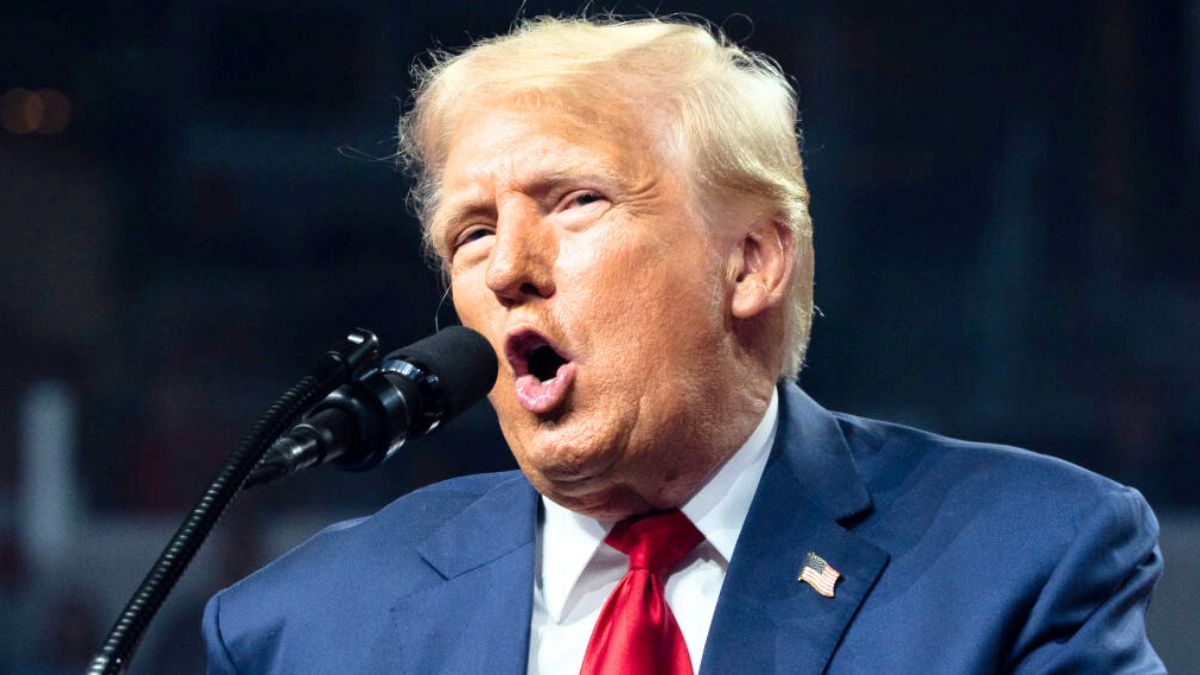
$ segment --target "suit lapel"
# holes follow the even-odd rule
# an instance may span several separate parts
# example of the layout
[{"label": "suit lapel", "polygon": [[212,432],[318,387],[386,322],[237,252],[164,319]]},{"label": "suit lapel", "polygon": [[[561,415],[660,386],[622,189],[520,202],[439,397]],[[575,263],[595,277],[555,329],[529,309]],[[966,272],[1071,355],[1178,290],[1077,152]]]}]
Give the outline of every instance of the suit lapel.
[{"label": "suit lapel", "polygon": [[388,663],[375,672],[436,673],[462,673],[473,672],[522,673],[526,670],[533,591],[537,494],[522,476],[498,485],[416,547],[419,553],[445,580],[403,598],[393,607],[391,639],[395,639],[394,649],[386,649]]},{"label": "suit lapel", "polygon": [[[888,554],[844,528],[841,524],[869,510],[872,504],[836,419],[791,383],[780,386],[783,403],[775,445],[739,538],[717,606],[701,665],[702,674],[732,672],[823,673],[845,630],[888,561]],[[806,554],[812,550],[842,574],[833,598],[826,598],[798,579]]]}]

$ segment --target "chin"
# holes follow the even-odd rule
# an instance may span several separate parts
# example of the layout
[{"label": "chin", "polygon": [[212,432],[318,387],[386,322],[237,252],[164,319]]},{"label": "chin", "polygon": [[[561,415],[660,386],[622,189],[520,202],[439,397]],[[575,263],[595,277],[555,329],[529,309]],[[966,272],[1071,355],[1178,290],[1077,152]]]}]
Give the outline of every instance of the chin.
[{"label": "chin", "polygon": [[618,486],[597,487],[594,491],[576,495],[559,493],[554,490],[553,486],[545,487],[535,485],[539,492],[556,503],[574,512],[602,521],[618,521],[653,509],[654,507],[646,502],[634,491]]},{"label": "chin", "polygon": [[536,447],[519,453],[518,460],[527,475],[535,474],[543,482],[556,486],[556,492],[567,494],[581,494],[595,491],[598,487],[607,483],[620,456],[615,452],[590,448],[567,449],[572,445],[565,443],[555,443],[553,439],[540,439]]},{"label": "chin", "polygon": [[549,480],[568,484],[600,479],[611,472],[613,468],[626,454],[628,434],[622,431],[630,426],[629,420],[623,419],[620,415],[598,414],[596,410],[583,411],[572,406],[559,411],[557,415],[533,415],[522,409],[508,412],[516,414],[500,415],[501,427],[509,446],[527,474],[533,471]]}]

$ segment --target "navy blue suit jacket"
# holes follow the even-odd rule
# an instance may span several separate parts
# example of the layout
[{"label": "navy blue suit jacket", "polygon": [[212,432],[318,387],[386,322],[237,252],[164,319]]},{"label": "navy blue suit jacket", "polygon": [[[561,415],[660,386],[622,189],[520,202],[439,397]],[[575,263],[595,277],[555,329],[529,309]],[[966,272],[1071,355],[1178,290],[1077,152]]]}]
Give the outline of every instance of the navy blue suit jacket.
[{"label": "navy blue suit jacket", "polygon": [[[1164,672],[1146,637],[1143,617],[1161,566],[1155,517],[1139,493],[1070,464],[1016,449],[962,442],[907,428],[826,411],[793,385],[784,384],[778,437],[737,544],[704,650],[700,673],[1123,673]],[[210,674],[523,673],[527,665],[539,497],[518,471],[452,479],[406,495],[370,518],[336,525],[209,601],[204,620]],[[808,551],[815,552],[843,574],[833,598],[822,597],[796,577]]]}]

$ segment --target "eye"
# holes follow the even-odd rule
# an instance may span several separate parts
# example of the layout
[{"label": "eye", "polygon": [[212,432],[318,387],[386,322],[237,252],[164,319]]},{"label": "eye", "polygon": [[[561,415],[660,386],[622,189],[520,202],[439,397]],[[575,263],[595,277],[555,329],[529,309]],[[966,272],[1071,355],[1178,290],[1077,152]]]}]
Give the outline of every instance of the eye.
[{"label": "eye", "polygon": [[567,203],[567,207],[584,207],[597,202],[604,200],[603,196],[595,192],[586,191],[588,192],[581,192],[570,195]]},{"label": "eye", "polygon": [[451,249],[452,254],[462,247],[473,242],[489,236],[493,233],[493,229],[486,226],[479,225],[467,227],[458,234],[453,243]]}]

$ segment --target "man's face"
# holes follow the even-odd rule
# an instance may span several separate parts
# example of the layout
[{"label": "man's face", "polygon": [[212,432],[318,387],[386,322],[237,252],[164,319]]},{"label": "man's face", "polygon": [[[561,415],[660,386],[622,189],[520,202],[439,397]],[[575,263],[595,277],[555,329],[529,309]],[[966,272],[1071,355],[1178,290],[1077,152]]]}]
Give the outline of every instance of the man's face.
[{"label": "man's face", "polygon": [[548,106],[538,107],[484,106],[462,118],[452,135],[443,176],[441,202],[429,225],[434,245],[449,265],[454,304],[464,324],[485,334],[502,359],[497,382],[490,395],[506,439],[524,472],[541,492],[569,508],[592,515],[617,517],[660,505],[675,484],[695,480],[695,472],[711,470],[714,449],[704,446],[717,416],[705,403],[724,378],[719,358],[733,349],[728,310],[729,284],[723,272],[730,244],[710,235],[690,197],[684,168],[659,146],[648,114],[625,111],[593,112],[585,119]]}]

